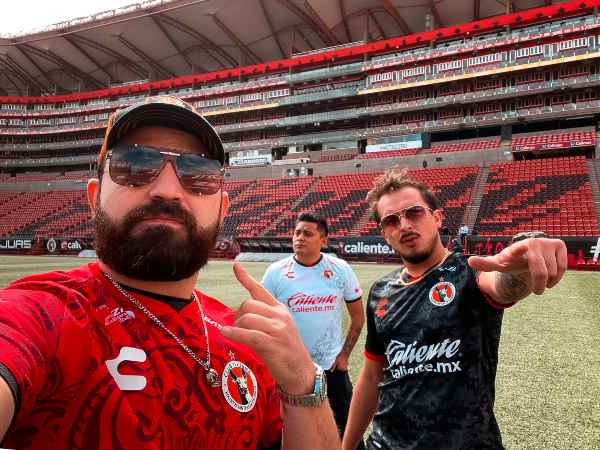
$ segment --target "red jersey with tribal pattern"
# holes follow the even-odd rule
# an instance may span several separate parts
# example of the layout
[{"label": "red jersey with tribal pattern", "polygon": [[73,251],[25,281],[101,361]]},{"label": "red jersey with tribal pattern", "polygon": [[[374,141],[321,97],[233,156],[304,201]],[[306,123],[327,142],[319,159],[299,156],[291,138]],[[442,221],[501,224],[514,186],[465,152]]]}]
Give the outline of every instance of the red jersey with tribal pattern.
[{"label": "red jersey with tribal pattern", "polygon": [[[18,411],[0,447],[24,449],[84,449],[229,450],[266,448],[280,442],[282,426],[279,400],[274,383],[263,363],[248,347],[225,339],[219,331],[220,326],[234,323],[235,312],[215,299],[195,291],[203,307],[211,355],[211,365],[222,377],[218,386],[210,386],[205,380],[205,371],[177,342],[122,295],[100,271],[96,262],[68,272],[54,272],[26,277],[0,291],[0,373],[13,392]],[[156,316],[202,359],[206,360],[206,339],[198,305],[193,301],[178,311],[165,302],[132,291],[132,296]]]}]

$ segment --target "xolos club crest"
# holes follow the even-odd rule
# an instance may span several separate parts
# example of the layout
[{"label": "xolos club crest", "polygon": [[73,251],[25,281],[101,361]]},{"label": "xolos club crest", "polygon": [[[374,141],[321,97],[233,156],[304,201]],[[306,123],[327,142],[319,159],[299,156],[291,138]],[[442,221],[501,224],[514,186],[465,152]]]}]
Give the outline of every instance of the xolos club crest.
[{"label": "xolos club crest", "polygon": [[454,299],[456,295],[456,287],[452,283],[444,281],[440,281],[433,286],[430,290],[428,296],[431,303],[436,306],[445,306],[451,303]]},{"label": "xolos club crest", "polygon": [[224,369],[221,382],[224,396],[228,404],[237,411],[242,412],[248,412],[254,408],[258,394],[258,388],[255,376],[249,367],[238,361],[233,360],[227,363]]}]

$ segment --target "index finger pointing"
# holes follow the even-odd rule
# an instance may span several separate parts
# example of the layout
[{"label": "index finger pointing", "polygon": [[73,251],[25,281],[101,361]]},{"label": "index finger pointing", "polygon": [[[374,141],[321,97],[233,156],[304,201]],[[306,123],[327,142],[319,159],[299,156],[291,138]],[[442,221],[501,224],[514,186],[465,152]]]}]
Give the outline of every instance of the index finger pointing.
[{"label": "index finger pointing", "polygon": [[277,300],[257,281],[250,275],[247,272],[239,262],[235,262],[233,266],[233,270],[237,279],[249,293],[253,299],[261,301],[269,305],[273,306],[278,304]]}]

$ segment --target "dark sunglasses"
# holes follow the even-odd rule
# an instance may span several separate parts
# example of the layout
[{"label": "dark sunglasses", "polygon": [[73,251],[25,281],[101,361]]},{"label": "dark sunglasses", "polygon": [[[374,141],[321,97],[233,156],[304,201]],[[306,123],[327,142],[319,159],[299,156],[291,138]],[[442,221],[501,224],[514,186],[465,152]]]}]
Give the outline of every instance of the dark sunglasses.
[{"label": "dark sunglasses", "polygon": [[183,188],[194,194],[210,195],[218,192],[223,185],[224,171],[219,161],[211,159],[192,153],[178,153],[168,149],[162,149],[138,145],[120,144],[109,151],[107,155],[109,162],[109,171],[111,179],[117,184],[130,187],[137,187],[147,185],[157,178],[167,161],[171,161],[175,169],[178,178]]},{"label": "dark sunglasses", "polygon": [[413,205],[397,211],[396,211],[385,216],[381,219],[379,225],[381,230],[391,227],[398,227],[400,224],[402,219],[405,219],[409,221],[414,222],[418,221],[423,218],[428,211],[432,213],[434,212],[431,208],[418,205]]}]

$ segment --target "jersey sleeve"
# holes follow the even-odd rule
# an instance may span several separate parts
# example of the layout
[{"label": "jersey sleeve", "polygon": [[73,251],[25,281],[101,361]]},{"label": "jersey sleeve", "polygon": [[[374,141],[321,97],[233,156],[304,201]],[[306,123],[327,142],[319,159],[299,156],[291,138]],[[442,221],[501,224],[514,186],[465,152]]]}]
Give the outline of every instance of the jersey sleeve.
[{"label": "jersey sleeve", "polygon": [[496,301],[489,295],[481,290],[479,283],[481,272],[476,271],[467,265],[469,272],[474,284],[475,288],[478,290],[485,301],[486,305],[490,307],[495,310],[503,310],[511,307],[519,301],[507,304],[501,304]]},{"label": "jersey sleeve", "polygon": [[0,365],[12,376],[16,389],[12,389],[15,400],[16,410],[27,411],[39,395],[46,381],[47,369],[57,350],[62,320],[64,316],[64,305],[53,295],[45,292],[31,291],[15,289],[0,290]]},{"label": "jersey sleeve", "polygon": [[372,290],[371,290],[366,308],[366,314],[367,334],[365,344],[365,357],[372,360],[379,361],[383,361],[385,358],[385,348],[380,336],[376,329],[374,305],[378,305],[378,300],[372,298]]},{"label": "jersey sleeve", "polygon": [[352,302],[362,297],[363,292],[357,277],[350,265],[344,262],[344,270],[345,272],[344,276],[345,280],[344,289],[344,300],[347,302]]}]

